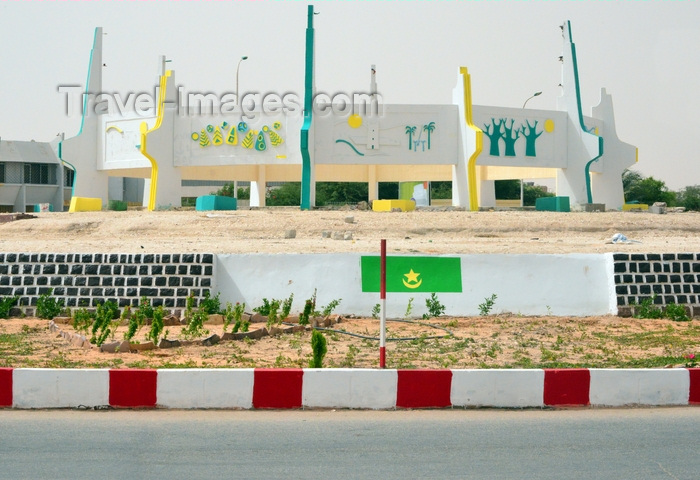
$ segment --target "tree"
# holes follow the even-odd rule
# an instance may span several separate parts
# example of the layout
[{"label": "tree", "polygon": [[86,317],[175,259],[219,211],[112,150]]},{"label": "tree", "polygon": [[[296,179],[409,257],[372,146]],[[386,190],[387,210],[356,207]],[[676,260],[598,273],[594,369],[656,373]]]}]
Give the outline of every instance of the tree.
[{"label": "tree", "polygon": [[271,188],[266,194],[266,205],[271,206],[299,206],[301,203],[301,182],[289,182],[277,188]]},{"label": "tree", "polygon": [[367,201],[368,197],[368,186],[366,183],[354,182],[320,182],[316,184],[316,203],[319,207],[328,204],[336,204],[340,203],[351,204],[355,204],[361,201]]},{"label": "tree", "polygon": [[622,175],[622,179],[624,195],[625,199],[629,198],[630,189],[644,179],[643,175],[638,172],[629,169],[625,169]]},{"label": "tree", "polygon": [[495,198],[505,200],[511,200],[520,199],[520,183],[521,181],[517,179],[512,179],[510,180],[497,180],[494,182],[495,186]]},{"label": "tree", "polygon": [[634,202],[651,205],[656,202],[664,202],[672,206],[675,202],[675,193],[669,190],[663,181],[654,179],[653,177],[648,177],[641,180],[632,182],[629,187],[629,189],[625,194],[625,199],[627,203]]},{"label": "tree", "polygon": [[[217,191],[209,193],[212,195],[223,196],[234,197],[234,183],[227,183]],[[250,198],[250,192],[249,188],[239,187],[238,190],[238,194],[237,198],[240,200],[246,200]]]},{"label": "tree", "polygon": [[687,210],[693,210],[700,211],[700,185],[696,185],[692,186],[688,186],[681,190],[677,195],[677,204],[683,207]]},{"label": "tree", "polygon": [[556,194],[546,191],[543,186],[525,184],[523,194],[523,206],[535,206],[537,198],[544,197],[552,197]]},{"label": "tree", "polygon": [[452,199],[452,182],[448,181],[436,181],[434,182],[430,182],[431,193],[430,195],[431,199]]}]

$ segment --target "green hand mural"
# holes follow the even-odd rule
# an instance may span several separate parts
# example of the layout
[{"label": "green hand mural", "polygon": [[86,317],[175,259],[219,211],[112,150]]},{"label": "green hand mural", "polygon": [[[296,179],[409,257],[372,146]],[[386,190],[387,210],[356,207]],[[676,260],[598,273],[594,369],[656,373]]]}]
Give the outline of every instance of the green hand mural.
[{"label": "green hand mural", "polygon": [[484,124],[484,129],[483,131],[490,140],[490,149],[489,154],[492,156],[500,156],[499,141],[501,137],[501,131],[502,127],[506,120],[500,119],[498,124],[496,124],[496,120],[492,117],[492,125]]},{"label": "green hand mural", "polygon": [[526,130],[525,126],[521,126],[523,136],[526,140],[526,156],[532,157],[536,157],[536,146],[535,144],[538,137],[542,135],[543,131],[536,133],[538,121],[535,119],[534,125],[530,125],[529,120],[526,120],[527,130]]},{"label": "green hand mural", "polygon": [[[515,142],[519,139],[520,135],[520,130],[518,129],[513,130],[514,121],[515,120],[511,119],[510,127],[508,127],[505,119],[502,119],[503,123],[503,131],[501,137],[504,141],[505,145],[505,156],[516,156],[515,149]],[[515,132],[515,137],[513,137],[513,132]]]}]

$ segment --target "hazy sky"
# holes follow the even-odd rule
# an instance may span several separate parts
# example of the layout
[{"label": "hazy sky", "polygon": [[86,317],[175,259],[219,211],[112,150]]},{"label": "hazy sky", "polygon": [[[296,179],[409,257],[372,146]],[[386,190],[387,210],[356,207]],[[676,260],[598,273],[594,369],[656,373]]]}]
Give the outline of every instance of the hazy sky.
[{"label": "hazy sky", "polygon": [[[570,19],[577,50],[584,114],[599,102],[601,86],[613,96],[618,137],[639,148],[638,172],[664,180],[671,190],[700,183],[700,159],[696,128],[700,106],[700,1],[366,1],[315,1],[317,91],[354,93],[368,90],[370,64],[376,64],[378,87],[385,103],[450,103],[460,65],[468,67],[472,80],[474,104],[518,107],[537,90],[544,94],[529,101],[528,108],[555,109],[561,75],[558,57],[562,50],[561,23]],[[59,85],[84,85],[95,26],[104,27],[104,89],[108,92],[140,92],[152,90],[158,70],[158,54],[172,60],[176,83],[190,92],[212,92],[218,95],[235,90],[235,68],[242,54],[250,57],[240,68],[240,92],[303,93],[304,41],[308,1],[172,1],[38,2],[0,1],[0,135],[1,139],[49,141],[61,131],[72,137],[79,131],[80,117],[65,114],[65,96],[57,91]]]}]

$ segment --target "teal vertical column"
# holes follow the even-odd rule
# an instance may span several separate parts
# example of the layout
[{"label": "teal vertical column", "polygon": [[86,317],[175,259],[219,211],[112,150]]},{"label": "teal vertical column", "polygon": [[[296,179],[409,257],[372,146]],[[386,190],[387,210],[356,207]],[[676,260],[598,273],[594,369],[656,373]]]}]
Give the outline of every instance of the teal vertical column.
[{"label": "teal vertical column", "polygon": [[312,123],[313,93],[314,55],[313,5],[308,5],[308,20],[306,32],[305,82],[304,117],[301,133],[302,174],[301,183],[301,210],[309,210],[311,207],[311,160],[309,150],[309,131]]}]

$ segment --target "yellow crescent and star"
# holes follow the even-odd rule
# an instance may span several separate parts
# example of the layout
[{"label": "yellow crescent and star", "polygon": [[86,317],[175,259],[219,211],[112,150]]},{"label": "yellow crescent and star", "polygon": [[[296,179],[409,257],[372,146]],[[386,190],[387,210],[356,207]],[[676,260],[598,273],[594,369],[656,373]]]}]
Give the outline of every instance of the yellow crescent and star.
[{"label": "yellow crescent and star", "polygon": [[419,287],[422,283],[422,279],[419,280],[420,273],[414,272],[412,268],[409,273],[403,275],[407,278],[402,280],[404,286],[410,289],[415,289]]}]

